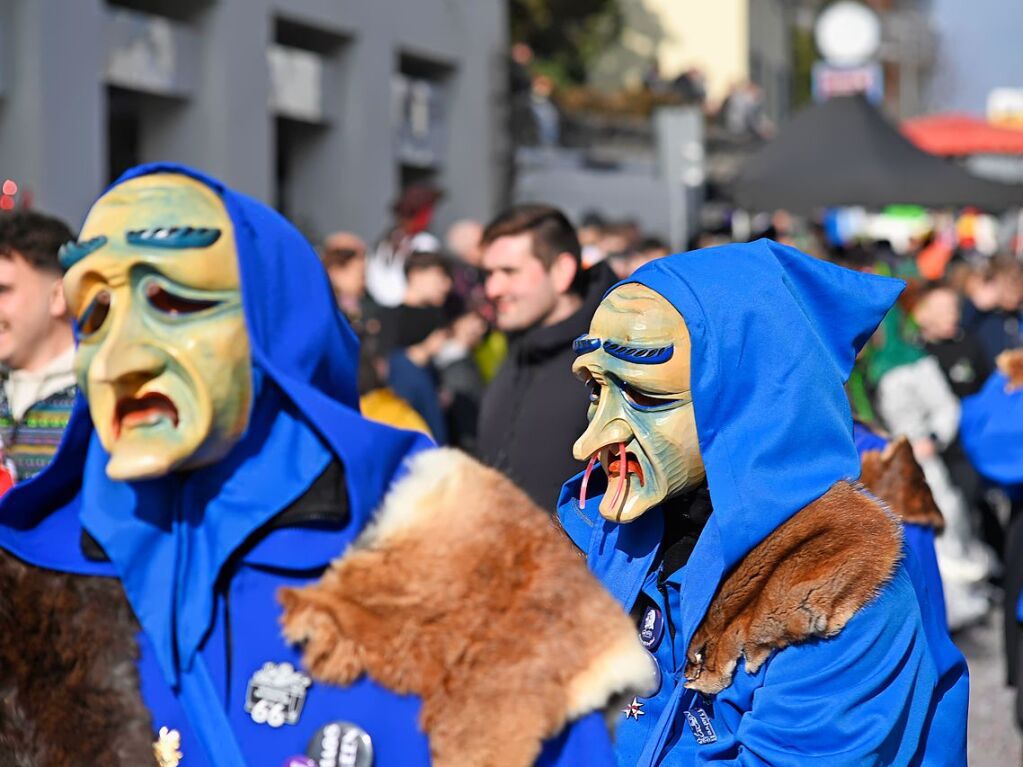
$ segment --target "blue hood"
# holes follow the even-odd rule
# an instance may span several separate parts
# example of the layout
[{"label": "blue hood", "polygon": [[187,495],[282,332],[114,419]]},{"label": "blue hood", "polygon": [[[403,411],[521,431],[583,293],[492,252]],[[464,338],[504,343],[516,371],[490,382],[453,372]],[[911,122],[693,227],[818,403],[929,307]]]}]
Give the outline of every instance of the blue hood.
[{"label": "blue hood", "polygon": [[[724,576],[760,541],[837,481],[859,477],[860,464],[852,436],[852,415],[843,387],[859,351],[905,286],[901,281],[850,271],[811,257],[773,241],[761,240],[672,255],[639,268],[626,282],[643,284],[667,299],[685,318],[692,340],[692,390],[699,441],[714,509],[683,572],[680,635],[686,648]],[[599,526],[589,548],[590,566],[629,608],[645,573],[635,573],[639,562],[652,563],[664,524],[656,510],[625,526],[594,519],[598,498],[583,513]],[[576,479],[563,490],[561,514],[573,522],[567,512]]]},{"label": "blue hood", "polygon": [[[345,473],[351,519],[341,540],[331,539],[332,551],[315,553],[325,563],[361,530],[409,454],[430,444],[424,437],[367,421],[359,415],[356,382],[359,344],[337,306],[323,270],[312,248],[295,228],[272,209],[191,168],[173,164],[147,164],[128,171],[114,185],[139,176],[162,172],[188,175],[219,194],[235,227],[244,311],[250,341],[256,397],[249,430],[229,456],[214,466],[150,482],[118,483],[105,478],[106,455],[94,434],[86,402],[80,397],[55,460],[43,473],[9,491],[0,505],[0,545],[30,563],[62,571],[120,576],[132,605],[154,643],[169,682],[188,665],[212,618],[213,585],[224,562],[246,537],[304,491],[333,456],[348,469]],[[103,545],[112,562],[86,560],[79,543],[83,524]],[[295,551],[292,556],[309,559],[313,553]],[[149,564],[161,560],[173,573]]]}]

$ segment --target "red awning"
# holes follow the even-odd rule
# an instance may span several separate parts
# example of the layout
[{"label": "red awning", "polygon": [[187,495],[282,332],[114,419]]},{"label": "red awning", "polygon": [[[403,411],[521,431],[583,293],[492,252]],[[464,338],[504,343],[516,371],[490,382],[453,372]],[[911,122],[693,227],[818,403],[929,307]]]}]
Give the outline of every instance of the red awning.
[{"label": "red awning", "polygon": [[979,154],[1000,154],[1023,155],[1023,129],[1007,128],[994,125],[980,118],[964,114],[948,113],[919,117],[904,121],[901,126],[903,134],[920,148],[930,153],[942,156],[965,156]]}]

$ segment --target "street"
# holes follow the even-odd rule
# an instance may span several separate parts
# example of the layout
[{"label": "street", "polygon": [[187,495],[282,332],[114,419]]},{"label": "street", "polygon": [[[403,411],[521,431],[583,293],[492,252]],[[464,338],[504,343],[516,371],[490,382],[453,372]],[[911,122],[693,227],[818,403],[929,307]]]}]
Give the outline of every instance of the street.
[{"label": "street", "polygon": [[956,644],[967,658],[971,677],[968,734],[968,759],[970,767],[1014,767],[1023,764],[1023,740],[1012,720],[1015,691],[1005,686],[1000,610],[995,610],[986,623],[958,633],[955,638]]}]

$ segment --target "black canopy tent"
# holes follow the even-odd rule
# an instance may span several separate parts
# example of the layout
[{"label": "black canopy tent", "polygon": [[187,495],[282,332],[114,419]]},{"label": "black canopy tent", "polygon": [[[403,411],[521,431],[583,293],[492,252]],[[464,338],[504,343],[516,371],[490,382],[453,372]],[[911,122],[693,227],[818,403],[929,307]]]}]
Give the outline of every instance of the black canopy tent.
[{"label": "black canopy tent", "polygon": [[1002,184],[978,178],[957,165],[918,149],[872,105],[860,96],[839,97],[811,107],[798,114],[779,134],[746,162],[735,183],[735,200],[748,210],[784,209],[805,215],[823,207],[846,205],[878,207],[894,204],[915,204],[930,207],[974,206],[995,212],[1023,204],[1023,185]]}]

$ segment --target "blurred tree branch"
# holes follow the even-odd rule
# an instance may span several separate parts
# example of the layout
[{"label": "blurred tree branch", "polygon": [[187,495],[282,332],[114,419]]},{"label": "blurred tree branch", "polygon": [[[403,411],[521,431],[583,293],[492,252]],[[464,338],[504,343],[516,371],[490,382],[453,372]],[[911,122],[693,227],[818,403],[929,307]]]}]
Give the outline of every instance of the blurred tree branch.
[{"label": "blurred tree branch", "polygon": [[615,40],[621,30],[622,16],[618,0],[509,0],[509,10],[512,42],[529,44],[536,58],[535,69],[548,75],[559,84],[580,84],[585,82],[589,65],[605,46]]}]

